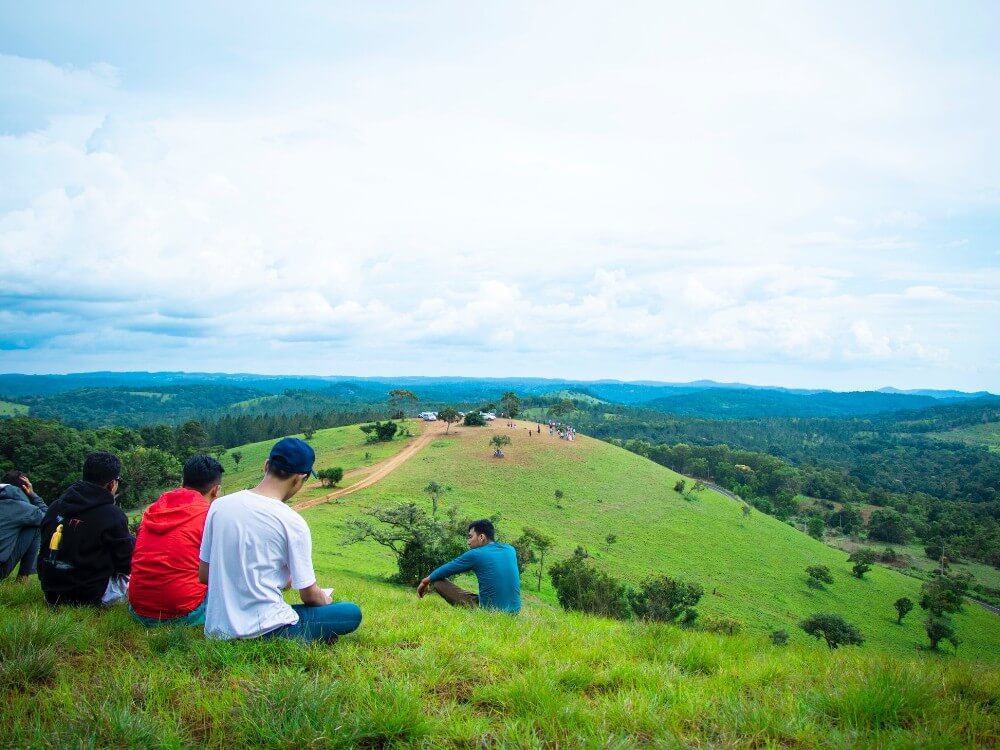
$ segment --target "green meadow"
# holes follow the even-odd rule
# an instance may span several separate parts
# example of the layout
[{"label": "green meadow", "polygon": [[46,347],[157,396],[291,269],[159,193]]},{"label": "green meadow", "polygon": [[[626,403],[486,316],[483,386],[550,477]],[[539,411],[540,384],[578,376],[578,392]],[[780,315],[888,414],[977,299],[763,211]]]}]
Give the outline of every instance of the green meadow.
[{"label": "green meadow", "polygon": [[18,403],[0,400],[0,417],[8,417],[28,414],[29,408],[27,405]]},{"label": "green meadow", "polygon": [[[0,745],[13,747],[546,748],[718,747],[729,748],[946,748],[995,746],[1000,738],[1000,618],[970,606],[955,619],[962,642],[957,654],[923,652],[919,608],[898,627],[891,603],[901,595],[916,600],[920,582],[877,566],[860,581],[850,574],[846,556],[759,512],[744,521],[739,505],[707,490],[688,500],[672,490],[678,475],[631,453],[584,437],[571,443],[494,425],[440,436],[379,484],[303,513],[312,529],[319,582],[363,607],[362,629],[330,647],[271,641],[231,643],[205,641],[198,629],[143,630],[120,607],[109,611],[51,610],[41,604],[37,584],[0,583]],[[445,486],[442,505],[458,505],[466,517],[499,514],[499,532],[508,541],[530,524],[557,537],[552,563],[583,544],[597,565],[633,583],[652,573],[666,573],[700,582],[706,590],[698,611],[736,617],[745,625],[741,635],[727,636],[674,626],[613,621],[561,611],[546,575],[537,593],[533,565],[523,575],[524,609],[519,617],[450,608],[435,595],[420,601],[412,590],[384,583],[395,567],[389,551],[370,543],[345,546],[344,522],[367,507],[411,500],[430,506],[423,489],[431,479]],[[794,627],[805,615],[818,612],[839,612],[864,632],[866,645],[831,652]],[[318,453],[346,467],[363,465],[365,446],[356,427],[318,432],[313,440]],[[805,585],[805,565],[829,564],[836,582],[816,593]],[[493,459],[487,441],[497,431],[512,435],[506,459]],[[242,448],[258,473],[270,442]],[[228,478],[230,490],[249,484],[251,468],[242,466]],[[766,634],[781,627],[792,635],[788,646],[773,646]],[[386,456],[405,445],[405,438],[382,447]]]},{"label": "green meadow", "polygon": [[964,443],[968,445],[984,446],[993,451],[1000,451],[1000,423],[993,422],[984,424],[979,424],[936,433],[929,433],[928,436],[941,440]]},{"label": "green meadow", "polygon": [[[370,444],[366,442],[367,437],[356,425],[317,430],[309,442],[316,453],[316,470],[340,466],[347,472],[371,466],[393,455],[403,448],[413,438],[397,437],[391,442]],[[223,493],[227,494],[254,486],[259,482],[263,472],[263,466],[276,440],[267,440],[230,449],[221,459],[225,472],[223,476]],[[330,489],[321,487],[318,482],[312,480],[296,498],[297,501],[329,493]],[[406,421],[406,425],[414,435],[418,435],[423,423],[417,421]],[[337,487],[348,487],[361,476],[346,477]],[[232,455],[236,452],[243,454],[238,465]]]}]

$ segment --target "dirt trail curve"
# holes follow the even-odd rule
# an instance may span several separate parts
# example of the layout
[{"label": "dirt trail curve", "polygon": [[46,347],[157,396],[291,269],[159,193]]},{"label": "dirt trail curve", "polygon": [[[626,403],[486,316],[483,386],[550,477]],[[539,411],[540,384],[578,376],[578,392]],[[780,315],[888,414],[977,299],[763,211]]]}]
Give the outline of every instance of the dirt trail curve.
[{"label": "dirt trail curve", "polygon": [[425,423],[423,432],[397,454],[375,465],[369,469],[362,469],[367,475],[355,484],[332,492],[328,494],[290,505],[295,511],[301,511],[351,494],[371,486],[376,483],[396,469],[419,452],[437,437],[445,433],[446,425],[442,422]]}]

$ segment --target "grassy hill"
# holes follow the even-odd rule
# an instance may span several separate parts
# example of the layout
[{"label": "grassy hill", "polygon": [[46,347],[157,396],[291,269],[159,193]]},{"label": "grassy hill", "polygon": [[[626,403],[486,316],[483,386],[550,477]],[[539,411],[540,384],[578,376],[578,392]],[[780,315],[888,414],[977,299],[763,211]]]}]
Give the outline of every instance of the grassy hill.
[{"label": "grassy hill", "polygon": [[[197,629],[142,630],[119,608],[103,612],[46,609],[35,584],[0,583],[0,691],[6,707],[0,714],[0,745],[22,747],[365,747],[830,747],[994,747],[1000,734],[999,618],[972,608],[955,619],[963,642],[957,655],[920,652],[919,610],[897,627],[891,602],[903,594],[915,598],[919,582],[879,567],[860,581],[850,576],[844,555],[760,513],[744,522],[736,503],[706,491],[690,502],[672,491],[677,475],[635,455],[584,437],[572,443],[494,425],[441,436],[378,485],[303,513],[313,530],[314,559],[321,584],[360,604],[366,616],[360,630],[330,647],[272,641],[229,643],[205,641]],[[548,583],[535,595],[531,568],[524,577],[525,609],[519,617],[450,609],[437,596],[419,600],[412,591],[384,583],[394,564],[385,549],[367,544],[343,546],[343,522],[366,506],[408,500],[430,504],[422,490],[431,479],[447,486],[443,504],[458,503],[467,516],[501,513],[500,532],[510,540],[527,523],[554,534],[559,541],[552,562],[584,543],[599,565],[635,582],[650,572],[668,572],[701,582],[707,590],[699,611],[737,616],[747,627],[742,635],[724,636],[660,625],[612,621],[561,612]],[[869,638],[865,646],[830,652],[793,628],[801,616],[818,611],[839,611]],[[365,450],[356,427],[318,432],[313,440],[319,456],[347,467]],[[234,489],[253,481],[270,442],[244,447],[241,469],[226,478]],[[825,593],[805,587],[804,565],[828,563],[837,580]],[[489,435],[506,430],[514,439],[504,460],[492,459]],[[764,633],[779,626],[793,634],[788,647],[772,646]],[[407,443],[405,439],[383,446],[387,456]],[[619,537],[609,550],[603,541],[609,532]]]},{"label": "grassy hill", "polygon": [[[579,543],[585,547],[599,566],[633,583],[653,573],[668,573],[702,583],[706,592],[698,609],[704,614],[723,614],[740,619],[750,631],[762,634],[779,627],[792,632],[803,617],[816,612],[836,612],[861,628],[869,642],[864,648],[898,654],[914,654],[916,645],[925,641],[918,612],[897,626],[892,602],[903,596],[918,600],[920,581],[878,566],[860,580],[852,575],[844,554],[775,519],[756,512],[745,522],[738,504],[706,489],[691,502],[672,490],[679,475],[627,451],[586,437],[570,442],[548,437],[547,431],[529,438],[526,429],[507,430],[500,422],[485,428],[460,428],[457,435],[438,437],[428,449],[378,484],[342,500],[306,512],[316,540],[317,563],[326,568],[385,576],[393,571],[393,558],[376,544],[341,547],[344,520],[359,513],[361,507],[402,501],[430,502],[421,490],[432,480],[449,488],[442,497],[442,505],[457,504],[468,517],[501,514],[500,533],[511,541],[528,524],[556,537],[556,548],[549,556],[551,562],[568,556]],[[962,637],[962,656],[1000,661],[1000,618],[971,606],[955,620]],[[819,593],[806,586],[805,566],[823,563],[831,568],[836,582]],[[487,443],[492,432],[507,432],[514,440],[504,460],[493,459]],[[543,605],[555,605],[555,594],[546,576],[537,596],[531,574],[525,574],[525,587]],[[604,537],[615,533],[619,540],[608,549]],[[792,637],[804,643],[809,639],[799,630]],[[556,506],[555,489],[565,493]]]},{"label": "grassy hill", "polygon": [[959,442],[969,445],[986,447],[992,451],[1000,452],[1000,422],[992,422],[983,424],[972,425],[937,433],[929,433],[930,437],[949,442]]}]

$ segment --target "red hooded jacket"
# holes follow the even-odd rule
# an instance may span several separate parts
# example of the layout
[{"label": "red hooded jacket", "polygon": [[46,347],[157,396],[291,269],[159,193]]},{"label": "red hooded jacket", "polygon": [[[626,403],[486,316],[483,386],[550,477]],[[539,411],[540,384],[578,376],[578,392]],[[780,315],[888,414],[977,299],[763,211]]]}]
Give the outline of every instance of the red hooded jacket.
[{"label": "red hooded jacket", "polygon": [[132,559],[131,577],[128,589],[128,597],[133,610],[140,616],[159,619],[171,619],[185,616],[198,607],[205,598],[207,586],[198,581],[199,553],[209,503],[195,490],[182,488],[167,492],[145,510],[139,529]]}]

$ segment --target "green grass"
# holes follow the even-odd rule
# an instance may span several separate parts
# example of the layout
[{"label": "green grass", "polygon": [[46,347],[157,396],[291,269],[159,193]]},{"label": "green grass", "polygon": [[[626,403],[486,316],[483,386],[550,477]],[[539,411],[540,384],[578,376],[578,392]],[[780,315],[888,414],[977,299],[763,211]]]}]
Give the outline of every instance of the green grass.
[{"label": "green grass", "polygon": [[993,451],[1000,451],[1000,422],[985,423],[937,433],[928,433],[929,437],[952,442],[959,442],[976,446],[984,446]]},{"label": "green grass", "polygon": [[[917,651],[919,610],[901,627],[892,624],[892,602],[901,591],[913,596],[918,582],[880,567],[859,582],[848,575],[845,555],[757,513],[744,526],[738,505],[706,491],[691,503],[672,493],[674,474],[632,454],[586,439],[571,443],[516,432],[506,460],[493,460],[487,444],[491,428],[441,437],[380,484],[308,512],[319,582],[363,607],[362,629],[329,647],[278,641],[206,642],[198,629],[143,630],[123,610],[51,609],[42,604],[37,583],[0,582],[0,747],[549,748],[717,747],[736,748],[948,748],[996,746],[1000,732],[997,618],[972,610],[956,619],[963,642],[957,655]],[[702,612],[736,615],[749,626],[742,635],[725,636],[662,625],[612,621],[560,611],[547,584],[537,596],[525,576],[525,608],[518,617],[449,608],[437,596],[418,600],[413,591],[383,582],[394,566],[384,550],[371,544],[343,546],[343,521],[365,505],[396,500],[427,501],[421,488],[432,478],[448,486],[443,502],[458,502],[468,515],[501,513],[500,529],[508,538],[529,522],[558,536],[555,560],[583,542],[601,565],[634,582],[648,571],[671,572],[705,584]],[[793,628],[802,613],[838,610],[870,639],[866,646],[830,652]],[[801,570],[808,561],[830,564],[837,581],[827,592],[811,593]],[[360,450],[348,427],[316,434],[330,456]],[[764,632],[774,624],[793,633],[789,647],[772,647]],[[620,539],[609,551],[601,546],[607,532]],[[563,490],[562,509],[555,508],[556,488]]]},{"label": "green grass", "polygon": [[28,414],[29,408],[27,405],[18,403],[0,400],[0,417],[10,417]]},{"label": "green grass", "polygon": [[[528,438],[523,430],[510,431],[514,441],[503,460],[493,459],[487,444],[492,431],[507,431],[497,423],[474,436],[441,436],[447,448],[427,449],[378,484],[341,500],[305,512],[314,533],[316,555],[324,567],[385,577],[393,571],[392,555],[373,544],[342,546],[343,522],[366,506],[413,500],[430,506],[422,490],[431,479],[449,488],[442,496],[442,506],[458,504],[464,515],[477,517],[500,513],[499,533],[509,540],[520,534],[522,526],[531,525],[557,538],[550,562],[569,555],[579,543],[586,547],[598,565],[635,584],[651,573],[666,573],[702,583],[706,593],[699,606],[701,613],[735,616],[753,633],[764,634],[777,627],[788,630],[795,641],[805,644],[809,638],[795,627],[807,615],[822,611],[836,612],[860,628],[868,640],[867,650],[911,656],[925,640],[919,613],[910,614],[902,626],[896,625],[893,601],[903,596],[918,600],[920,581],[878,565],[860,580],[853,576],[846,555],[771,517],[756,512],[744,522],[739,504],[706,490],[691,502],[672,491],[678,475],[652,462],[611,445],[583,437],[571,443],[546,435]],[[1000,618],[972,606],[956,618],[965,657],[1000,661]],[[815,591],[806,586],[806,565],[828,564],[836,581],[824,591]],[[540,593],[534,593],[534,566],[525,573],[525,590],[543,605],[556,606],[555,593],[545,575]],[[619,540],[607,550],[604,540],[610,532]],[[557,488],[565,493],[558,506],[553,494]]]},{"label": "green grass", "polygon": [[236,402],[229,405],[228,409],[246,409],[253,406],[281,399],[284,396],[278,395],[268,395]]},{"label": "green grass", "polygon": [[[316,453],[316,470],[339,466],[346,472],[374,464],[392,456],[404,447],[411,438],[398,437],[389,443],[368,444],[364,433],[356,425],[326,429],[317,431],[309,442]],[[227,494],[256,485],[262,476],[264,464],[276,440],[268,440],[231,449],[220,459],[226,472],[223,476],[223,493]],[[331,492],[314,481],[295,499],[299,500]],[[419,433],[422,423],[414,420],[405,423],[415,435]],[[350,486],[358,478],[346,478],[338,487]],[[233,457],[234,452],[243,453],[238,467]]]}]

